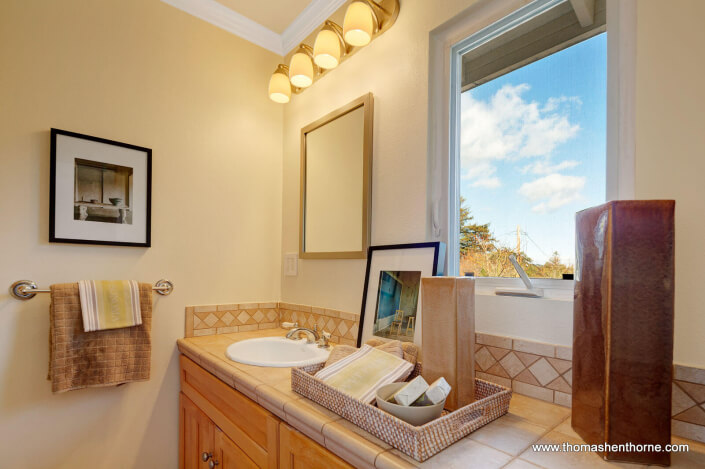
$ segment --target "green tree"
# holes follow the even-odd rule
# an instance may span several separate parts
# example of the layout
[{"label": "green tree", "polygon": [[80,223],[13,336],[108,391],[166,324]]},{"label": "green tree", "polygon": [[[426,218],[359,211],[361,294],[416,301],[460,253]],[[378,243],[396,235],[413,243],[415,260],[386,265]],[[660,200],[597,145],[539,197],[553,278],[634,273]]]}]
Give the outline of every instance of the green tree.
[{"label": "green tree", "polygon": [[472,251],[477,252],[486,251],[489,245],[493,245],[496,241],[489,229],[489,223],[485,224],[478,224],[473,222],[474,218],[470,213],[470,209],[465,206],[465,199],[461,195],[460,200],[460,248],[461,256],[465,255]]}]

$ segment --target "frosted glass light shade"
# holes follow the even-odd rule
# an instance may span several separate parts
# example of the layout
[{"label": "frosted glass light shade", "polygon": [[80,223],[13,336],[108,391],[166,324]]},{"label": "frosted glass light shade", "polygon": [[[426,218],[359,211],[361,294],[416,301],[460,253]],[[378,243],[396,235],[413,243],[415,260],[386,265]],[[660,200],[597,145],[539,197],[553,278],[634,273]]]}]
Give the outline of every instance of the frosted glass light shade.
[{"label": "frosted glass light shade", "polygon": [[299,88],[305,88],[309,86],[313,83],[313,77],[314,73],[313,64],[310,57],[304,52],[297,52],[292,56],[289,67],[289,77],[291,84]]},{"label": "frosted glass light shade", "polygon": [[374,21],[372,9],[369,5],[363,2],[357,1],[349,5],[345,15],[343,26],[343,36],[345,41],[349,44],[357,47],[367,45],[371,40],[374,29]]},{"label": "frosted glass light shade", "polygon": [[291,85],[288,76],[280,69],[279,69],[273,73],[270,79],[268,90],[270,99],[275,102],[284,104],[290,102],[291,92]]},{"label": "frosted glass light shade", "polygon": [[324,69],[332,69],[338,66],[340,60],[341,52],[340,40],[336,33],[328,29],[322,29],[317,36],[314,45],[314,62],[320,67]]}]

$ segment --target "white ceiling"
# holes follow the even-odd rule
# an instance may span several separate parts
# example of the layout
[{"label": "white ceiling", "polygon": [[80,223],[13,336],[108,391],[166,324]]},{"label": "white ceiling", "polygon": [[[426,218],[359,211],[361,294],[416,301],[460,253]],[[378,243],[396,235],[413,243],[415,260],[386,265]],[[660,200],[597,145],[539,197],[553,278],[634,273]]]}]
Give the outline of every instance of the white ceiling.
[{"label": "white ceiling", "polygon": [[336,11],[347,0],[179,0],[161,0],[164,2],[282,56],[294,48]]}]

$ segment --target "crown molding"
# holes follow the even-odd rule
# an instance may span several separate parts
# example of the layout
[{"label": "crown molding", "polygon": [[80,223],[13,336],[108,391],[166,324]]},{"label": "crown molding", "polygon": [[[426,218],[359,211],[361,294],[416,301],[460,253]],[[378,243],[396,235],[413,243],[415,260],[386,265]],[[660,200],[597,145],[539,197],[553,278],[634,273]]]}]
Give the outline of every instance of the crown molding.
[{"label": "crown molding", "polygon": [[344,4],[347,0],[313,0],[280,35],[243,15],[228,8],[214,0],[160,0],[163,2],[225,30],[274,53],[281,56],[285,55],[302,41]]},{"label": "crown molding", "polygon": [[312,0],[309,4],[295,19],[286,29],[281,36],[284,55],[296,47],[317,28],[343,5],[348,0]]}]

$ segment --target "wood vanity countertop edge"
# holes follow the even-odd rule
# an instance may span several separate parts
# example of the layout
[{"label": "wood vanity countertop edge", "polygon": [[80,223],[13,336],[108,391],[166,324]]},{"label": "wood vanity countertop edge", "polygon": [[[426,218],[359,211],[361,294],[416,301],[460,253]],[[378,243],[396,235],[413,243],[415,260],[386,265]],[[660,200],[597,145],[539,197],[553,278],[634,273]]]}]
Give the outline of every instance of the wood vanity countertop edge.
[{"label": "wood vanity countertop edge", "polygon": [[[394,449],[374,436],[310,400],[292,391],[290,385],[290,368],[276,368],[252,366],[233,362],[226,357],[225,352],[228,346],[235,342],[253,338],[266,337],[283,337],[287,331],[283,329],[268,329],[262,330],[177,339],[177,347],[180,352],[225,383],[256,402],[302,433],[323,445],[330,451],[356,467],[364,467],[380,469],[395,468],[401,469],[418,467],[420,463]],[[331,431],[323,429],[329,425]]]}]

